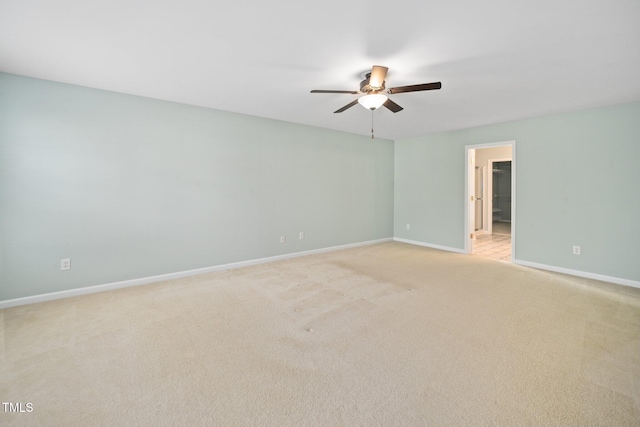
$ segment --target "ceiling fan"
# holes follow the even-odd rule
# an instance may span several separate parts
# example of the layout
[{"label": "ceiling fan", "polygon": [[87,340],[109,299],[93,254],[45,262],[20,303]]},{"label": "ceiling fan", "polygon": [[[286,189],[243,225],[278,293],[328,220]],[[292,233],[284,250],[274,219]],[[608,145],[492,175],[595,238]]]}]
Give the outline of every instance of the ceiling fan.
[{"label": "ceiling fan", "polygon": [[364,74],[364,80],[360,82],[360,90],[356,91],[330,90],[312,90],[311,93],[341,93],[358,95],[363,94],[362,96],[334,112],[335,113],[341,113],[346,110],[359,103],[372,111],[382,106],[384,106],[395,114],[404,108],[388,98],[387,94],[393,94],[441,89],[441,82],[428,83],[397,87],[386,89],[385,84],[385,78],[389,67],[379,66],[373,66],[371,71]]}]

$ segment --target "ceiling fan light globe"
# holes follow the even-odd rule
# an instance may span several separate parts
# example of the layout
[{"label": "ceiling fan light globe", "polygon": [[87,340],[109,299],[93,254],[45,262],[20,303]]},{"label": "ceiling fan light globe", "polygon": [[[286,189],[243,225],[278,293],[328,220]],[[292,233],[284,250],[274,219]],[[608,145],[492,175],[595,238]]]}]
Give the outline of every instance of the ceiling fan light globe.
[{"label": "ceiling fan light globe", "polygon": [[387,101],[388,97],[382,94],[369,94],[359,98],[358,101],[362,106],[368,109],[375,110],[381,106]]}]

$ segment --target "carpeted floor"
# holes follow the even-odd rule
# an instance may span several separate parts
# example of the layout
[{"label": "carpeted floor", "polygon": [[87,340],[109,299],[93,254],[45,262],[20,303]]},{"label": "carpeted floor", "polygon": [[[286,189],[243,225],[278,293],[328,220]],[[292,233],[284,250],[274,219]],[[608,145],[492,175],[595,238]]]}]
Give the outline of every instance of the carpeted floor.
[{"label": "carpeted floor", "polygon": [[0,310],[0,401],[32,403],[33,412],[0,413],[0,425],[84,426],[245,425],[249,426],[570,425],[636,426],[640,424],[640,290],[531,269],[478,257],[456,254],[391,242],[155,284]]}]

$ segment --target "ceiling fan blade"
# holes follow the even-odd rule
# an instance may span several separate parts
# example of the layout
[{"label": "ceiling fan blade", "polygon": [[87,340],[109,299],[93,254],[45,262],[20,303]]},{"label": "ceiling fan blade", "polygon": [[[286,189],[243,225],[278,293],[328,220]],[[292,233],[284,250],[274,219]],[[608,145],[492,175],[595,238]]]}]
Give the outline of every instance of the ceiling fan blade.
[{"label": "ceiling fan blade", "polygon": [[360,92],[356,91],[352,91],[334,90],[311,90],[311,93],[338,93],[343,94],[341,93],[348,94],[357,94]]},{"label": "ceiling fan blade", "polygon": [[431,90],[436,90],[441,89],[441,82],[433,82],[435,83],[430,83],[413,85],[397,87],[389,89],[387,92],[391,94],[410,92],[422,91]]},{"label": "ceiling fan blade", "polygon": [[357,99],[355,100],[341,108],[333,112],[336,113],[340,113],[348,109],[357,104],[358,104],[358,100]]},{"label": "ceiling fan blade", "polygon": [[387,99],[383,105],[388,109],[394,113],[396,113],[404,109],[402,107],[390,99]]},{"label": "ceiling fan blade", "polygon": [[369,84],[371,87],[380,88],[382,87],[389,67],[377,66],[373,66],[372,69],[369,80]]}]

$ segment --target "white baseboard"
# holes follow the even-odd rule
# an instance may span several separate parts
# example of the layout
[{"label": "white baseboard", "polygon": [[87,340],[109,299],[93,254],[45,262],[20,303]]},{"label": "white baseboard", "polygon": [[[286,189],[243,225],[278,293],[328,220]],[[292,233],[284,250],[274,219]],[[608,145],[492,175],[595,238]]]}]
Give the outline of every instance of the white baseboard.
[{"label": "white baseboard", "polygon": [[0,309],[66,298],[90,294],[169,280],[204,274],[212,272],[227,270],[250,266],[304,256],[341,250],[391,241],[394,240],[391,238],[380,239],[312,250],[232,263],[197,269],[153,276],[79,288],[19,298],[0,301]]},{"label": "white baseboard", "polygon": [[392,240],[396,241],[414,245],[422,246],[437,249],[446,251],[460,253],[462,254],[467,253],[463,249],[432,244],[418,241],[410,240],[396,237]]},{"label": "white baseboard", "polygon": [[[524,266],[561,273],[596,280],[633,287],[640,288],[640,282],[638,281],[593,273],[536,263],[515,259],[511,263]],[[400,242],[427,247],[458,253],[466,254],[466,252],[461,249],[426,243],[422,242],[399,238],[396,237],[392,240]]]},{"label": "white baseboard", "polygon": [[519,260],[515,259],[512,263],[524,266],[540,269],[581,277],[623,285],[638,288],[640,288],[640,282],[632,280],[615,277],[575,270],[527,261]]}]

